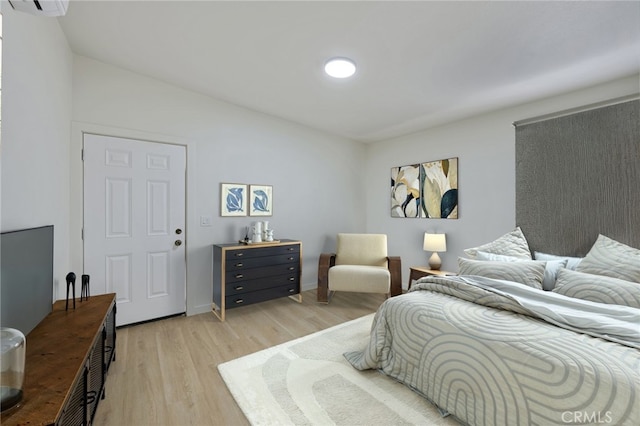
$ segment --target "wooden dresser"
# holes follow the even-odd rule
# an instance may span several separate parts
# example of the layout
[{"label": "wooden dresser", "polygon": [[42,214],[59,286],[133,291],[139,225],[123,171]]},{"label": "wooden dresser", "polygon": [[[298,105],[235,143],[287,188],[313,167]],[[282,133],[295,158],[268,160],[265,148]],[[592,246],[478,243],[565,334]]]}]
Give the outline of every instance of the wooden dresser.
[{"label": "wooden dresser", "polygon": [[90,425],[99,401],[103,397],[107,371],[115,356],[116,333],[115,322],[116,309],[114,293],[94,296],[85,301],[75,300],[76,309],[72,308],[73,302],[69,300],[69,310],[65,311],[65,299],[54,303],[52,312],[26,336],[25,378],[23,388],[23,399],[17,406],[2,413],[1,422],[3,426],[16,425]]},{"label": "wooden dresser", "polygon": [[225,321],[225,311],[232,308],[251,304],[285,296],[294,296],[300,303],[301,299],[301,242],[293,240],[280,240],[279,242],[250,244],[215,244],[213,252],[213,303],[212,310],[221,321]]}]

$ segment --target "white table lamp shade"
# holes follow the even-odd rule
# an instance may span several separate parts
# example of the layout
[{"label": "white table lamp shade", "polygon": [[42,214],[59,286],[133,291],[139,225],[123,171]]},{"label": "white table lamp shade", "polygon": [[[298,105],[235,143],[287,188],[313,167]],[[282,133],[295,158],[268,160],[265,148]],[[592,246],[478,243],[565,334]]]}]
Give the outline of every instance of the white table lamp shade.
[{"label": "white table lamp shade", "polygon": [[433,234],[425,233],[424,236],[423,248],[425,251],[438,252],[446,252],[446,234]]}]

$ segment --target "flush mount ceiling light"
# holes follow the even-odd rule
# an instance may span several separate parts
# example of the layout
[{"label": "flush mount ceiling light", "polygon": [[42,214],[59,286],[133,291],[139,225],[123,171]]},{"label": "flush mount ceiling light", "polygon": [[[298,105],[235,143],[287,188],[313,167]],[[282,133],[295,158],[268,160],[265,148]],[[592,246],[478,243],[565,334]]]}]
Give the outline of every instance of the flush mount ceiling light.
[{"label": "flush mount ceiling light", "polygon": [[355,63],[351,60],[347,58],[332,58],[326,62],[324,68],[326,73],[330,76],[336,78],[347,78],[351,76],[355,73],[356,69]]}]

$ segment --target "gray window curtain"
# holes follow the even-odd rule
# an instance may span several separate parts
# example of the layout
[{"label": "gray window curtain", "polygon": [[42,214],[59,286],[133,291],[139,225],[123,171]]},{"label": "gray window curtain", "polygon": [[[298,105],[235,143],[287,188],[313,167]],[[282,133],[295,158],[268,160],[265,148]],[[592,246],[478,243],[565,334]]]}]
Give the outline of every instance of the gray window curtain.
[{"label": "gray window curtain", "polygon": [[606,106],[537,121],[533,119],[514,123],[516,135],[516,223],[522,228],[532,250],[562,255],[584,256],[598,236],[602,234],[631,246],[640,248],[640,100],[634,99]]}]

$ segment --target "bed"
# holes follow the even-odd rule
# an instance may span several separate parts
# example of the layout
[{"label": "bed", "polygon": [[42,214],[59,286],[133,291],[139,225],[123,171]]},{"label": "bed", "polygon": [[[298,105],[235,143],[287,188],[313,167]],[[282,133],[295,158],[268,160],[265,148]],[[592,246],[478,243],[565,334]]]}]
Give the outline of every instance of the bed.
[{"label": "bed", "polygon": [[[461,423],[473,425],[638,424],[640,418],[640,252],[601,235],[584,259],[571,265],[568,258],[550,258],[543,260],[532,259],[519,230],[497,244],[467,251],[471,259],[460,259],[461,275],[452,277],[427,277],[420,279],[406,294],[386,300],[375,314],[369,344],[363,351],[347,353],[345,357],[356,369],[377,369],[405,384],[438,406],[445,415],[454,415]],[[505,259],[496,260],[496,256],[515,257],[521,256],[521,260]],[[545,275],[553,277],[553,283],[545,283]],[[484,253],[493,260],[480,260]]]}]

